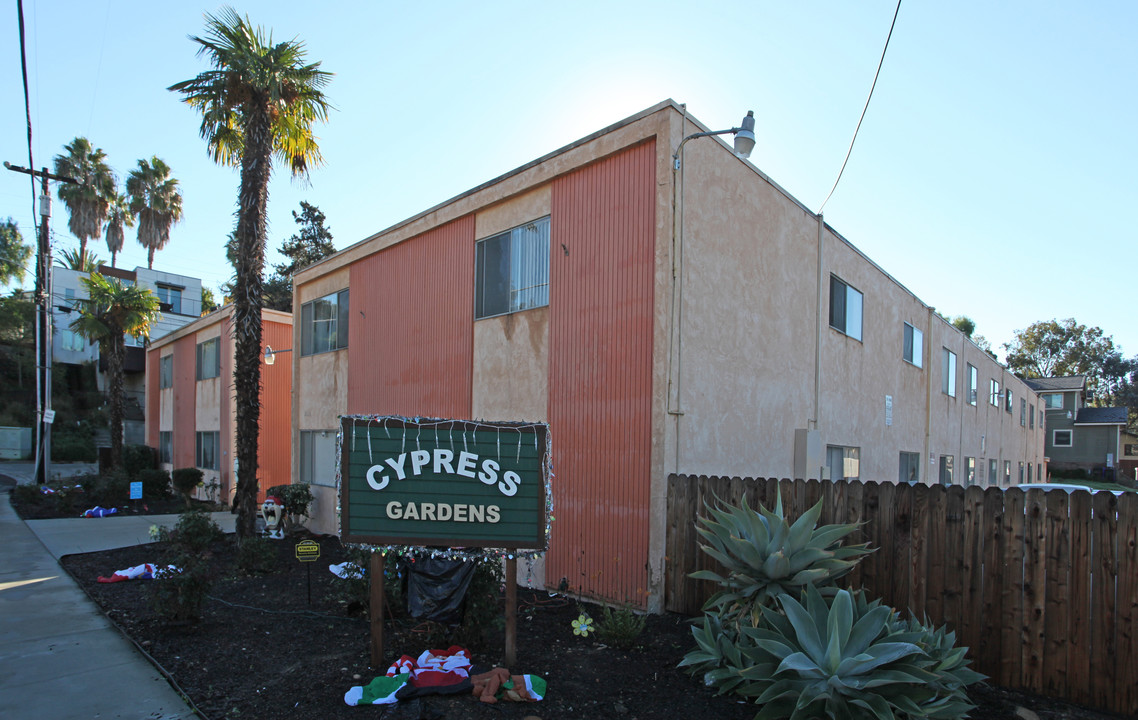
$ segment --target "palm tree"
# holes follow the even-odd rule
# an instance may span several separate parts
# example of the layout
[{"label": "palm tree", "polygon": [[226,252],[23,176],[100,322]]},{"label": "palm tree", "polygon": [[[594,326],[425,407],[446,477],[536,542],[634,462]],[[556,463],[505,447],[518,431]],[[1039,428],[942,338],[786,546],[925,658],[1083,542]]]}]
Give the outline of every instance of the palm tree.
[{"label": "palm tree", "polygon": [[125,228],[134,226],[135,220],[127,197],[116,192],[109,202],[105,232],[105,238],[107,246],[112,255],[112,268],[116,266],[116,257],[118,252],[122,250],[124,244]]},{"label": "palm tree", "polygon": [[101,261],[97,255],[82,247],[79,249],[70,249],[62,251],[60,257],[57,261],[59,266],[83,272],[97,272]]},{"label": "palm tree", "polygon": [[56,155],[54,162],[56,174],[76,179],[76,184],[60,183],[57,191],[60,198],[65,204],[69,213],[69,230],[80,242],[81,253],[86,250],[87,239],[99,237],[106,217],[109,198],[114,194],[115,180],[113,172],[106,162],[106,155],[102,149],[92,147],[91,143],[84,137],[78,137],[64,147],[68,154]]},{"label": "palm tree", "polygon": [[191,39],[200,45],[198,55],[207,57],[213,68],[169,88],[202,114],[200,133],[206,141],[209,155],[220,164],[241,167],[236,229],[237,247],[236,283],[234,292],[236,424],[238,479],[234,503],[238,513],[237,533],[242,537],[253,535],[256,507],[260,403],[262,276],[265,255],[267,194],[274,156],[288,165],[294,177],[306,178],[308,168],[322,162],[312,126],[316,120],[326,121],[330,106],[323,92],[332,74],[319,70],[320,62],[306,64],[304,44],[296,40],[277,43],[230,8],[223,8],[217,16],[206,14],[206,34]]},{"label": "palm tree", "polygon": [[80,315],[69,325],[72,329],[90,341],[98,343],[107,356],[110,403],[111,467],[120,467],[122,458],[123,430],[124,333],[148,337],[151,323],[157,318],[160,300],[147,288],[124,284],[116,278],[107,278],[96,271],[81,280],[88,290],[88,299],[80,301]]},{"label": "palm tree", "polygon": [[172,178],[169,166],[155,155],[149,160],[139,160],[137,168],[131,171],[126,180],[126,190],[129,197],[129,211],[138,217],[137,241],[148,249],[148,268],[153,268],[154,253],[165,247],[169,240],[171,227],[182,218],[182,199],[177,180]]}]

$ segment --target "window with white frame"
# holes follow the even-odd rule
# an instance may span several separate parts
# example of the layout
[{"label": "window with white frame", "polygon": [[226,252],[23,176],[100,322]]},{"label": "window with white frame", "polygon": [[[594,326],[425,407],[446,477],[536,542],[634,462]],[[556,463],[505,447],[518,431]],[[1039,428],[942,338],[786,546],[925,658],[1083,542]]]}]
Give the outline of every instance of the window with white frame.
[{"label": "window with white frame", "polygon": [[953,474],[954,456],[950,455],[941,455],[939,459],[939,480],[941,485],[950,487],[953,483]]},{"label": "window with white frame", "polygon": [[977,485],[976,470],[976,458],[972,457],[965,457],[966,463],[965,471],[966,469],[965,486]]},{"label": "window with white frame", "polygon": [[203,380],[218,377],[220,373],[220,355],[219,350],[220,344],[218,338],[212,338],[196,345],[196,380]]},{"label": "window with white frame", "polygon": [[63,329],[61,332],[61,348],[66,351],[83,352],[87,347],[87,339],[77,332],[70,329]]},{"label": "window with white frame", "polygon": [[920,453],[901,451],[899,457],[899,470],[898,481],[905,483],[916,483],[920,482]]},{"label": "window with white frame", "polygon": [[1012,414],[1014,405],[1013,398],[1013,394],[1010,388],[1005,388],[1005,409],[1007,413]]},{"label": "window with white frame", "polygon": [[172,431],[159,431],[159,463],[172,464],[173,460],[172,447]]},{"label": "window with white frame", "polygon": [[1007,459],[1004,463],[1004,473],[1003,484],[1006,486],[1010,486],[1011,482],[1011,461]]},{"label": "window with white frame", "polygon": [[156,294],[162,306],[169,306],[161,308],[165,312],[169,312],[177,314],[182,314],[182,294],[183,288],[159,284],[156,287]]},{"label": "window with white frame", "polygon": [[987,482],[988,486],[998,486],[998,481],[997,475],[998,461],[995,459],[990,459],[988,463],[988,473]]},{"label": "window with white frame", "polygon": [[195,467],[207,470],[219,470],[218,458],[219,452],[219,431],[198,431],[196,435]]},{"label": "window with white frame", "polygon": [[827,464],[831,481],[858,479],[860,473],[859,448],[828,445],[827,450]]},{"label": "window with white frame", "polygon": [[1059,410],[1063,409],[1064,405],[1062,393],[1045,393],[1041,395],[1044,402],[1044,408],[1050,410],[1054,409]]},{"label": "window with white frame", "polygon": [[923,367],[923,332],[912,325],[906,322],[903,327],[903,359],[908,362],[918,367]]},{"label": "window with white frame", "polygon": [[348,347],[349,315],[349,290],[345,289],[305,303],[301,307],[301,355],[305,356],[338,350]]},{"label": "window with white frame", "polygon": [[993,378],[990,382],[990,405],[998,408],[1000,401],[1000,385],[998,381]]},{"label": "window with white frame", "polygon": [[942,392],[951,397],[956,397],[956,381],[957,359],[956,354],[946,348],[942,348]]},{"label": "window with white frame", "polygon": [[835,329],[856,340],[862,340],[863,294],[835,276],[831,275],[830,286],[829,325]]},{"label": "window with white frame", "polygon": [[159,385],[160,389],[164,389],[173,387],[173,354],[160,357],[159,362]]},{"label": "window with white frame", "polygon": [[971,406],[976,406],[978,398],[978,372],[976,367],[967,363],[967,379],[968,401]]},{"label": "window with white frame", "polygon": [[1069,429],[1064,430],[1054,430],[1052,444],[1055,447],[1071,447],[1073,444],[1073,431]]},{"label": "window with white frame", "polygon": [[549,275],[550,217],[545,217],[479,241],[475,248],[475,320],[549,305]]},{"label": "window with white frame", "polygon": [[299,481],[312,485],[335,486],[336,456],[335,448],[336,430],[301,430],[300,434],[299,455]]}]

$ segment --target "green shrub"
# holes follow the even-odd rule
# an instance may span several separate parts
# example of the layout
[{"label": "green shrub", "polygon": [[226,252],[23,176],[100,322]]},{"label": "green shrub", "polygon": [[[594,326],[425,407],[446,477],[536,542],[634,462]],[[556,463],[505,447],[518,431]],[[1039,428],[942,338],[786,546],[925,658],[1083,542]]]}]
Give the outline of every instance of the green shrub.
[{"label": "green shrub", "polygon": [[273,486],[266,491],[266,497],[271,496],[278,498],[284,506],[284,528],[286,532],[290,532],[297,526],[302,524],[301,518],[308,518],[310,505],[313,499],[308,483],[293,483],[295,484]]},{"label": "green shrub", "polygon": [[97,458],[97,453],[93,439],[89,434],[68,431],[70,432],[53,433],[51,452],[52,460],[59,462],[94,462]]},{"label": "green shrub", "polygon": [[99,476],[95,482],[93,490],[88,493],[88,500],[91,506],[98,505],[105,507],[121,506],[129,501],[129,489],[130,479],[121,471],[113,471]]},{"label": "green shrub", "polygon": [[172,482],[175,489],[182,494],[185,499],[187,507],[190,507],[192,503],[192,494],[197,487],[203,484],[204,472],[196,467],[187,467],[173,470],[172,475]]},{"label": "green shrub", "polygon": [[[345,606],[346,611],[351,615],[360,614],[366,615],[370,608],[370,581],[368,575],[371,557],[371,551],[355,547],[345,547],[346,559],[362,569],[362,574],[335,581],[331,595],[333,600]],[[384,564],[384,589],[387,606],[397,615],[405,612],[406,603],[405,598],[401,562],[391,557]]]},{"label": "green shrub", "polygon": [[12,489],[11,494],[12,500],[18,504],[26,506],[36,506],[44,504],[44,500],[47,496],[42,492],[41,487],[37,484],[21,484]]},{"label": "green shrub", "polygon": [[827,599],[814,586],[806,584],[802,603],[785,593],[777,598],[780,610],[762,605],[755,626],[725,624],[713,613],[706,613],[702,624],[692,629],[697,646],[680,662],[722,693],[736,693],[761,706],[755,720],[773,720],[792,717],[829,718],[833,720],[890,720],[894,718],[960,718],[972,708],[963,688],[984,678],[968,668],[964,648],[952,649],[953,635],[900,619],[895,610],[841,589]]},{"label": "green shrub", "polygon": [[[480,561],[473,560],[476,564],[471,582],[467,590],[462,623],[453,635],[453,643],[465,646],[480,646],[490,631],[501,628],[504,624],[504,620],[499,603],[504,575],[502,562],[495,560]],[[516,582],[515,578],[510,578],[510,582]]]},{"label": "green shrub", "polygon": [[240,541],[237,556],[237,564],[240,569],[249,574],[264,573],[272,572],[276,567],[278,559],[277,547],[273,541],[263,537],[247,537]]},{"label": "green shrub", "polygon": [[168,498],[171,493],[171,476],[166,470],[154,468],[140,470],[135,480],[142,482],[142,490],[143,498],[160,500]]},{"label": "green shrub", "polygon": [[822,508],[821,501],[807,511],[791,525],[785,520],[780,494],[773,512],[761,506],[757,513],[747,505],[745,495],[740,506],[722,509],[706,505],[708,516],[700,516],[697,531],[709,544],[701,544],[702,550],[724,566],[726,576],[707,569],[690,574],[692,578],[716,582],[722,589],[705,602],[704,611],[714,610],[725,620],[754,624],[759,621],[760,608],[772,606],[775,598],[785,593],[797,598],[805,586],[827,587],[850,571],[861,556],[870,552],[866,543],[841,547],[841,540],[857,528],[856,524],[831,525],[816,527]]},{"label": "green shrub", "polygon": [[635,613],[628,604],[615,611],[608,607],[604,607],[602,617],[596,624],[596,636],[604,644],[624,650],[632,649],[645,627],[647,619],[645,615]]},{"label": "green shrub", "polygon": [[174,569],[160,569],[156,574],[154,581],[149,585],[151,606],[158,615],[166,620],[178,622],[193,621],[200,619],[204,602],[212,586],[212,581],[207,564],[201,559],[186,555],[180,555],[175,558]]},{"label": "green shrub", "polygon": [[159,531],[159,540],[168,541],[176,552],[196,556],[202,556],[209,549],[213,542],[222,538],[223,534],[220,528],[213,520],[208,513],[198,509],[193,509],[181,513],[177,522],[172,530],[163,529]]},{"label": "green shrub", "polygon": [[157,453],[155,449],[145,445],[128,445],[123,447],[122,466],[129,477],[136,480],[143,471],[157,468]]}]

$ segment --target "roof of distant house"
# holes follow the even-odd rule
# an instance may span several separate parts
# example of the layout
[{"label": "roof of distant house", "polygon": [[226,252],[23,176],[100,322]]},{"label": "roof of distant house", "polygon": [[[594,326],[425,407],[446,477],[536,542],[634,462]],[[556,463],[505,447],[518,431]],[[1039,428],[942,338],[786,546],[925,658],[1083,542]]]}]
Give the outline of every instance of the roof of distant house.
[{"label": "roof of distant house", "polygon": [[1086,381],[1086,376],[1068,376],[1066,377],[1032,378],[1024,379],[1024,382],[1032,389],[1038,391],[1060,391],[1081,390],[1085,389]]},{"label": "roof of distant house", "polygon": [[1075,421],[1076,424],[1120,424],[1125,425],[1128,421],[1128,408],[1124,407],[1111,407],[1099,408],[1083,408],[1078,411]]}]

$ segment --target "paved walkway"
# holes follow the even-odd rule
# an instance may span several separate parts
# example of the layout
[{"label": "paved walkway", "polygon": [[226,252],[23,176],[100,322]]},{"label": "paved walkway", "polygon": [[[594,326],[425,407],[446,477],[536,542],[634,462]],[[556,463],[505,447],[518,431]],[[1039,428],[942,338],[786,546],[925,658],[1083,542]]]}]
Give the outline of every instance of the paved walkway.
[{"label": "paved walkway", "polygon": [[[173,526],[177,515],[22,521],[12,509],[5,492],[0,492],[0,647],[0,716],[8,719],[49,718],[53,720],[116,718],[127,720],[187,720],[196,716],[156,669],[117,631],[57,562],[61,555],[148,543],[150,525]],[[233,531],[234,515],[214,512],[213,517],[226,532]],[[12,477],[9,465],[0,463],[0,472]]]}]

